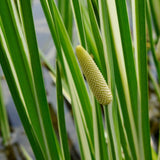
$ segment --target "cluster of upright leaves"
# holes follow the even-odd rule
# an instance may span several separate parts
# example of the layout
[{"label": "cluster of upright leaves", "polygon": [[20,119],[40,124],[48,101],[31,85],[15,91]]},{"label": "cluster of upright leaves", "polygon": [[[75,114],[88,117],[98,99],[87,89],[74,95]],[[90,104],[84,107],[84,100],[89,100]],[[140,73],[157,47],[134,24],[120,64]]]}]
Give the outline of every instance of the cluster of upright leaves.
[{"label": "cluster of upright leaves", "polygon": [[[65,123],[62,90],[67,94],[71,102],[78,139],[80,149],[81,159],[145,159],[151,159],[150,137],[149,130],[148,107],[148,89],[147,66],[146,41],[145,30],[145,13],[147,13],[147,20],[153,53],[153,57],[155,56],[150,14],[148,7],[150,6],[154,11],[154,2],[150,0],[150,4],[144,0],[132,0],[132,5],[133,38],[131,35],[126,0],[59,0],[57,6],[54,0],[40,0],[57,52],[57,74],[51,69],[56,80],[57,86],[57,99],[60,145],[51,124],[42,75],[40,63],[38,47],[37,45],[33,20],[30,1],[17,0],[17,9],[13,0],[1,0],[0,5],[0,62],[20,117],[27,135],[31,144],[32,148],[37,159],[70,159]],[[73,20],[75,21],[79,42],[87,51],[93,55],[93,59],[97,65],[109,86],[112,93],[113,101],[107,106],[103,106],[104,116],[101,112],[101,107],[86,84],[81,71],[74,52],[75,47],[72,42]],[[158,75],[160,70],[156,57],[154,60]],[[159,34],[158,29],[156,29],[157,36]],[[155,21],[155,26],[158,26]],[[158,12],[151,12],[156,14]]]},{"label": "cluster of upright leaves", "polygon": [[28,137],[36,157],[36,159],[53,159],[53,157],[58,159],[61,157],[61,153],[59,149],[59,145],[51,124],[50,116],[43,82],[38,50],[35,33],[33,22],[31,7],[30,1],[18,1],[18,13],[14,1],[6,0],[8,1],[1,1],[0,10],[0,57],[1,65],[13,98],[23,125]]},{"label": "cluster of upright leaves", "polygon": [[[137,54],[145,56],[138,59],[138,57],[134,58],[134,54],[132,48],[132,41],[130,32],[126,1],[95,1],[87,0],[87,6],[85,5],[85,1],[81,0],[71,1],[71,5],[77,28],[79,40],[82,46],[92,53],[95,61],[97,65],[100,69],[103,75],[108,82],[112,90],[113,96],[113,103],[103,109],[105,110],[106,132],[108,137],[107,142],[107,147],[109,152],[108,157],[115,159],[121,159],[122,157],[121,146],[123,149],[124,154],[127,159],[127,155],[130,159],[151,158],[150,148],[149,131],[148,114],[148,110],[144,109],[147,112],[141,113],[142,107],[148,108],[148,103],[145,103],[144,98],[148,99],[147,90],[147,83],[145,83],[142,86],[137,83],[144,81],[147,82],[146,78],[140,78],[146,76],[147,67],[145,50],[145,35],[143,40],[142,38],[143,45],[139,45],[143,50],[143,54]],[[84,118],[86,113],[83,110],[84,104],[78,94],[80,91],[77,86],[79,84],[75,78],[76,74],[71,63],[73,57],[75,57],[72,47],[61,19],[54,2],[48,2],[49,6],[43,1],[41,1],[42,6],[47,19],[53,19],[55,25],[50,25],[49,20],[48,23],[52,33],[54,29],[59,34],[55,37],[56,33],[52,34],[55,45],[58,40],[60,44],[56,46],[59,59],[66,75],[66,81],[68,84],[72,101],[72,106],[74,113],[75,122],[82,120],[83,125],[88,129],[90,128]],[[83,144],[81,141],[79,130],[77,129],[82,158],[91,158],[101,159],[103,155],[100,146],[103,146],[102,139],[100,138],[101,134],[104,134],[104,129],[103,127],[100,133],[95,134],[98,128],[93,125],[94,135],[90,132],[88,137],[88,132],[85,132],[88,139],[88,146]],[[138,14],[142,17],[145,16],[145,2],[141,4],[137,2],[133,14],[136,17],[134,13]],[[75,110],[77,103],[83,103],[82,106],[77,106],[82,108],[82,114],[79,119]],[[140,34],[146,34],[144,31],[140,33],[138,27],[140,23],[135,17],[135,25],[138,25],[134,30]],[[84,148],[88,151],[87,147],[90,149],[91,157],[85,157]],[[92,108],[88,107],[91,113],[95,104],[91,98]],[[75,94],[74,87],[76,87],[78,99],[76,99]],[[137,76],[138,72],[140,74],[144,70],[144,75]],[[94,144],[89,142],[92,140],[92,136],[94,136]],[[140,67],[140,63],[143,63],[143,69],[137,67]],[[142,28],[145,30],[145,25],[141,25],[140,29]],[[142,4],[143,12],[139,11]],[[76,123],[77,128],[82,124]],[[50,10],[51,16],[46,12]],[[97,10],[99,19],[95,14]],[[141,132],[140,128],[143,126],[145,126]],[[149,134],[144,139],[145,133]],[[137,44],[135,49],[139,50]],[[136,41],[139,38],[135,37],[135,43]],[[59,47],[60,45],[62,47],[62,52]],[[141,96],[140,101],[138,98],[140,94]],[[146,141],[147,145],[142,144]],[[97,123],[98,121],[93,122],[93,124]],[[71,53],[67,53],[69,49]],[[142,146],[143,150],[139,150]],[[140,124],[138,119],[141,119]],[[113,14],[115,18],[111,17]],[[119,124],[117,123],[120,118]],[[68,57],[69,54],[72,57]],[[136,69],[136,63],[138,63]],[[116,93],[118,90],[118,96]],[[135,5],[133,1],[133,6]]]}]

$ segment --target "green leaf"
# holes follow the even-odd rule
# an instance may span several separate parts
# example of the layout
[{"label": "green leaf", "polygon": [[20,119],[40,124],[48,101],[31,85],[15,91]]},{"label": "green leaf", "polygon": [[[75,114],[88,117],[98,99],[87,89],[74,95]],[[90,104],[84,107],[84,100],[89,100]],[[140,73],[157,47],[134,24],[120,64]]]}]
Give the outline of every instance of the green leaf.
[{"label": "green leaf", "polygon": [[23,23],[24,29],[25,34],[30,56],[31,66],[33,74],[32,76],[34,84],[34,91],[37,109],[38,116],[40,121],[40,124],[44,142],[46,148],[46,152],[48,159],[53,159],[53,157],[58,159],[60,156],[58,149],[56,136],[53,130],[48,107],[46,96],[43,79],[42,77],[42,73],[40,61],[38,48],[36,38],[34,26],[33,21],[31,6],[30,1],[20,1],[22,16]]},{"label": "green leaf", "polygon": [[160,2],[157,0],[149,0],[151,9],[151,12],[152,16],[155,29],[157,36],[157,37],[160,36],[160,24],[159,20],[160,12],[159,13],[160,6]]},{"label": "green leaf", "polygon": [[124,122],[124,120],[122,123],[122,117],[120,115],[121,110],[120,112],[120,106],[117,108],[119,108],[118,113],[118,117],[119,127],[121,142],[122,146],[125,159],[127,160],[128,159],[133,159],[135,158],[131,158],[131,151],[134,152],[127,146],[129,146],[128,143],[129,139],[127,139],[125,131]]},{"label": "green leaf", "polygon": [[6,54],[3,48],[2,49],[1,40],[0,42],[0,62],[8,85],[11,93],[19,115],[23,125],[28,138],[33,150],[34,154],[37,159],[42,160],[44,159],[43,151],[40,146],[39,142],[36,137],[33,129],[31,125],[29,120],[27,111],[25,110],[26,106],[25,106],[23,97],[22,97],[20,89],[19,84],[17,84],[16,78],[14,73],[13,68],[8,60],[8,59],[6,56]]},{"label": "green leaf", "polygon": [[95,159],[98,160],[103,160],[103,159],[107,160],[108,158],[107,142],[106,141],[104,133],[105,134],[102,118],[101,110],[101,106],[100,105],[96,100],[95,98],[95,104],[93,106],[93,116],[94,122],[93,120],[94,126],[94,142],[95,148],[94,146],[95,150]]},{"label": "green leaf", "polygon": [[152,54],[154,62],[157,72],[159,84],[160,84],[160,64],[156,57],[156,54],[154,44],[152,30],[151,15],[150,8],[148,0],[147,0],[146,5],[146,13],[147,27],[149,35],[150,42]]},{"label": "green leaf", "polygon": [[[81,154],[81,159],[94,159],[92,160],[96,159],[94,157],[93,142],[89,134],[86,122],[84,116],[84,115],[81,104],[80,99],[77,92],[75,84],[71,75],[71,73],[69,69],[69,65],[68,65],[66,60],[64,56],[64,62],[67,74],[68,81],[71,98],[71,101],[73,113],[76,127],[78,138]],[[91,115],[91,112],[90,113]]]},{"label": "green leaf", "polygon": [[139,97],[140,104],[138,109],[139,111],[139,142],[140,147],[141,159],[151,159],[150,137],[149,125],[148,106],[148,90],[147,63],[146,44],[145,21],[146,1],[144,0],[138,1],[140,0],[134,0],[132,6],[133,4],[133,14],[134,34],[135,52],[137,60],[138,77]]},{"label": "green leaf", "polygon": [[87,0],[88,6],[89,16],[91,24],[92,29],[92,33],[94,37],[94,39],[96,43],[97,51],[98,49],[99,58],[101,62],[101,66],[99,66],[100,69],[102,73],[105,78],[106,81],[107,79],[107,73],[105,60],[104,51],[102,40],[98,24],[96,20],[96,19],[93,8],[91,1],[92,0]]},{"label": "green leaf", "polygon": [[[127,96],[125,96],[125,90],[123,84],[123,79],[120,73],[120,68],[118,66],[118,57],[116,57],[116,54],[113,54],[114,68],[115,74],[115,78],[117,90],[119,97],[119,101],[120,105],[119,107],[121,108],[122,114],[123,115],[122,118],[123,120],[126,133],[126,135],[129,145],[130,151],[131,149],[131,154],[133,159],[137,159],[136,153],[136,149],[135,145],[136,137],[134,134],[136,132],[133,132],[133,128],[134,124],[132,124],[133,119],[131,122],[130,118],[131,119],[128,109],[129,106],[127,106],[128,102],[127,101]],[[112,47],[113,48],[113,52],[117,52],[115,50],[114,43]],[[121,136],[122,134],[121,127],[119,127],[120,133]],[[111,39],[112,41],[113,43],[113,39]],[[121,139],[123,142],[122,138]],[[119,123],[120,125],[120,122]]]},{"label": "green leaf", "polygon": [[78,31],[79,38],[82,45],[86,50],[87,46],[86,43],[87,45],[86,40],[84,29],[83,22],[83,21],[81,13],[81,9],[80,7],[79,0],[72,0],[70,1],[71,3],[73,14],[75,18],[76,23]]},{"label": "green leaf", "polygon": [[138,100],[137,102],[138,97],[137,82],[136,71],[135,67],[134,56],[132,48],[132,42],[130,30],[129,26],[129,22],[128,18],[126,2],[125,0],[115,0],[116,5],[117,9],[117,13],[119,25],[120,32],[122,45],[123,50],[123,54],[125,65],[126,72],[128,85],[129,87],[129,93],[131,101],[132,106],[132,110],[137,131],[138,131]]},{"label": "green leaf", "polygon": [[[26,106],[27,112],[30,112],[29,117],[32,124],[36,126],[34,129],[35,131],[39,132],[39,125],[38,123],[36,111],[34,105],[35,107],[35,102],[32,90],[31,83],[32,85],[30,71],[28,61],[26,57],[26,52],[25,54],[24,50],[20,36],[20,31],[18,27],[17,28],[18,22],[18,20],[16,24],[15,20],[14,15],[12,7],[13,7],[10,2],[7,4],[7,1],[2,1],[2,5],[0,7],[2,7],[0,11],[1,19],[2,17],[2,22],[4,27],[2,29],[3,33],[5,32],[4,38],[2,39],[1,44],[1,45],[5,47],[5,53],[6,59],[8,59],[9,60],[8,65],[9,63],[12,67],[12,73],[13,71],[15,75],[14,77],[18,79],[15,81],[18,81],[19,85],[23,99]],[[6,14],[8,18],[8,19],[5,18]],[[24,74],[22,76],[22,73],[26,73]],[[40,137],[37,139],[40,140]],[[13,20],[12,22],[12,18],[13,16]],[[11,30],[10,28],[11,26]]]},{"label": "green leaf", "polygon": [[153,148],[154,147],[151,147],[152,155],[152,160],[157,160],[158,158],[157,154]]},{"label": "green leaf", "polygon": [[[81,105],[85,120],[88,132],[91,139],[93,139],[93,129],[92,120],[92,116],[90,113],[91,109],[91,105],[89,99],[88,93],[85,85],[84,80],[76,59],[71,43],[66,30],[65,28],[62,20],[55,4],[53,0],[51,4],[49,1],[50,10],[52,11],[53,20],[55,21],[57,33],[58,33],[58,37],[60,38],[61,47],[63,48],[64,54],[65,57],[69,66],[69,69],[73,78],[74,82]],[[41,0],[42,5],[44,5],[45,2]],[[62,54],[62,52],[58,52],[58,54]],[[52,30],[52,28],[49,29]],[[60,56],[63,57],[63,55]]]},{"label": "green leaf", "polygon": [[0,125],[2,134],[3,140],[4,145],[8,145],[10,140],[10,133],[9,124],[8,120],[7,113],[3,98],[3,94],[1,84],[1,79],[0,82]]},{"label": "green leaf", "polygon": [[91,54],[93,54],[93,58],[95,62],[101,71],[102,71],[102,68],[101,63],[99,57],[99,53],[98,53],[96,45],[93,34],[92,35],[92,30],[89,18],[88,11],[86,9],[86,5],[85,7],[82,1],[81,4],[81,10],[84,22],[84,27],[86,36],[87,48],[88,46],[87,51]]},{"label": "green leaf", "polygon": [[117,110],[116,91],[114,71],[113,59],[112,54],[113,54],[111,46],[112,46],[110,37],[111,35],[110,22],[108,12],[108,7],[106,1],[107,0],[100,0],[99,3],[100,21],[101,30],[102,34],[102,39],[104,50],[105,55],[105,59],[107,67],[108,83],[111,89],[112,93],[113,100],[112,103],[107,106],[104,107],[105,114],[106,124],[108,130],[108,134],[110,141],[112,151],[113,159],[122,159],[121,148],[119,131],[118,130],[118,123]]},{"label": "green leaf", "polygon": [[68,141],[66,129],[65,120],[64,109],[64,105],[62,91],[61,77],[60,72],[58,65],[58,60],[56,63],[56,69],[57,73],[56,82],[57,100],[57,108],[58,122],[59,134],[60,136],[61,148],[63,156],[63,159],[66,160],[70,160],[70,156],[69,152]]},{"label": "green leaf", "polygon": [[[108,5],[109,6],[109,16],[110,16],[110,21],[111,21],[111,31],[112,31],[111,41],[112,41],[112,50],[113,50],[114,72],[115,72],[115,81],[116,81],[117,91],[119,96],[120,107],[121,107],[122,113],[123,116],[122,117],[124,122],[125,130],[126,130],[126,135],[129,143],[129,146],[131,150],[133,155],[132,155],[133,159],[138,159],[135,157],[139,155],[139,150],[138,150],[138,137],[136,132],[139,132],[135,129],[138,128],[138,126],[136,128],[135,118],[134,119],[133,112],[134,110],[132,110],[132,105],[131,105],[130,91],[128,85],[129,85],[128,82],[123,50],[126,49],[128,47],[122,48],[122,45],[123,43],[121,42],[121,35],[123,35],[124,36],[123,39],[125,39],[126,40],[124,43],[131,43],[131,39],[130,40],[125,39],[128,36],[128,39],[130,36],[127,35],[127,36],[125,37],[125,35],[120,32],[122,30],[124,32],[122,26],[125,28],[127,26],[129,27],[128,24],[126,24],[126,26],[124,26],[122,25],[122,22],[120,22],[121,24],[122,25],[120,31],[117,14],[117,12],[118,12],[118,14],[121,14],[121,12],[120,12],[122,9],[125,9],[125,7],[118,6],[116,10],[116,3],[120,3],[120,2],[111,1]],[[126,54],[129,54],[128,56],[131,56],[131,57],[127,57],[133,61],[132,63],[134,65],[135,68],[133,55],[129,53],[126,53]],[[130,74],[128,74],[128,76],[133,76],[134,81],[135,80],[135,74],[131,75],[131,72],[129,70]],[[133,98],[138,98],[136,96],[132,97],[132,101],[134,101],[134,99]],[[127,34],[130,34],[130,32],[128,28],[128,33]],[[128,20],[126,20],[126,23],[129,23]],[[127,15],[126,15],[126,19],[128,19]],[[127,62],[127,65],[129,65],[129,63]],[[122,15],[121,16],[119,15],[121,19]],[[127,14],[125,11],[122,11],[124,12]],[[131,87],[133,90],[134,88]],[[121,7],[121,9],[118,8]],[[117,11],[119,9],[119,12]],[[124,44],[124,45],[127,45],[127,44]],[[128,52],[125,50],[125,52]],[[130,85],[132,82],[130,82]],[[136,95],[136,94],[133,94],[133,95]],[[131,50],[132,53],[132,50]],[[136,89],[135,90],[136,91]]]},{"label": "green leaf", "polygon": [[64,24],[68,33],[69,36],[72,41],[72,36],[73,22],[73,17],[72,12],[71,5],[69,0],[58,0],[58,7],[61,14],[62,18],[64,22]]},{"label": "green leaf", "polygon": [[[50,155],[46,152],[50,151],[45,147],[46,143],[45,135],[45,131],[47,131],[49,141],[51,146],[50,149],[56,145],[53,145],[52,141],[55,135],[51,132],[52,128],[51,121],[49,117],[48,105],[44,106],[43,105],[44,103],[48,104],[45,101],[46,97],[45,92],[43,85],[40,80],[42,76],[42,73],[39,78],[38,76],[36,81],[40,82],[39,83],[35,83],[40,86],[39,90],[37,91],[35,89],[35,85],[33,81],[32,73],[31,69],[30,62],[33,63],[33,60],[30,61],[29,57],[27,57],[28,52],[27,51],[25,42],[24,37],[22,33],[22,29],[19,27],[21,26],[17,15],[16,9],[12,0],[12,2],[8,1],[4,1],[2,6],[0,14],[1,14],[2,22],[4,25],[6,36],[5,38],[9,52],[9,54],[7,54],[7,58],[12,60],[13,65],[22,94],[24,102],[26,105],[27,112],[35,133],[41,146],[44,150],[45,156],[49,156]],[[29,34],[27,34],[26,38],[27,40],[29,36],[31,40],[32,39],[32,43],[29,44],[29,51],[32,47],[36,47],[36,44],[34,44],[34,35],[31,34],[34,33],[34,28],[30,33],[30,28],[34,27],[29,22],[33,20],[29,18],[28,24],[27,25]],[[27,14],[31,15],[31,9],[26,5],[27,10]],[[44,131],[44,125],[42,122],[43,118],[48,123],[44,123],[46,128]],[[40,111],[39,105],[40,103],[43,107],[43,111]],[[34,75],[35,76],[42,71],[41,70],[41,69]],[[38,96],[42,96],[43,93],[43,97],[36,97],[36,94],[38,94]],[[4,18],[7,14],[8,19]],[[40,116],[40,113],[43,113],[43,116]],[[31,52],[35,54],[36,56],[36,52]],[[24,22],[23,26],[26,27]],[[37,59],[35,62],[38,63]],[[57,139],[56,146],[58,143]],[[27,2],[25,3],[31,3],[29,2],[31,1]],[[50,137],[49,134],[49,133],[51,133]],[[23,16],[22,14],[22,18],[24,18]],[[36,50],[32,50],[30,51],[34,51]],[[31,36],[33,36],[33,39],[32,38]],[[40,102],[38,102],[39,99]],[[52,135],[53,138],[51,138]],[[12,29],[9,28],[11,27]]]}]

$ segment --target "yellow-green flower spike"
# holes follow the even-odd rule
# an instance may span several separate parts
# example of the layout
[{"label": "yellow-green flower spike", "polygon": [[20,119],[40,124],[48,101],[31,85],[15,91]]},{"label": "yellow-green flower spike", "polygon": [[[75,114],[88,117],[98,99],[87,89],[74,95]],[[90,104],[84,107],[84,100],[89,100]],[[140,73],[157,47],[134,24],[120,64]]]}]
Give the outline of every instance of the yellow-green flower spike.
[{"label": "yellow-green flower spike", "polygon": [[97,100],[100,104],[105,105],[109,104],[112,100],[112,95],[111,91],[106,82],[103,76],[95,63],[91,57],[88,53],[83,47],[79,45],[79,46],[76,47],[76,54],[81,67],[82,71],[85,76],[90,87],[93,93]]}]

